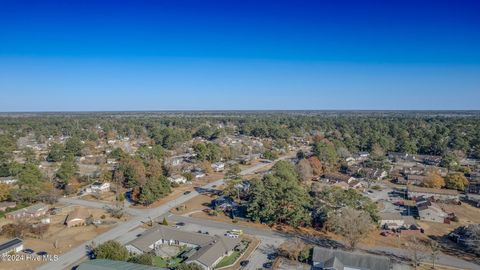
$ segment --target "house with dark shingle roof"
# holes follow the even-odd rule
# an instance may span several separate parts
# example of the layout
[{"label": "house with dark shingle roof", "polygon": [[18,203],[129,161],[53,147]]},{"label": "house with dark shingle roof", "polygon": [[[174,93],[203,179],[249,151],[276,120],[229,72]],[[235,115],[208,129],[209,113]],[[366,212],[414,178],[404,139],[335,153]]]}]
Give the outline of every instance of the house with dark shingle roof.
[{"label": "house with dark shingle roof", "polygon": [[357,252],[350,252],[337,249],[331,249],[319,247],[314,247],[313,251],[312,262],[313,266],[312,267],[313,270],[384,270],[390,270],[392,267],[390,259],[387,257],[380,256]]}]

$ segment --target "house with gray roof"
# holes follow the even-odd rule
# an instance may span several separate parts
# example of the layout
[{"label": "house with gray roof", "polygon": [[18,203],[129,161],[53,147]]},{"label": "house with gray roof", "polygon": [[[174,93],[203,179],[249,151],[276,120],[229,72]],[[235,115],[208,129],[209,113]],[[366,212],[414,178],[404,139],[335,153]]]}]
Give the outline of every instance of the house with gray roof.
[{"label": "house with gray roof", "polygon": [[388,270],[392,268],[390,259],[387,257],[380,256],[357,252],[350,252],[337,249],[331,249],[319,247],[314,247],[313,251],[312,262],[313,266],[312,267],[313,270],[380,270]]},{"label": "house with gray roof", "polygon": [[47,205],[46,205],[42,203],[38,203],[28,207],[17,210],[6,214],[6,218],[11,220],[15,220],[23,218],[32,218],[39,217],[46,214],[48,209]]},{"label": "house with gray roof", "polygon": [[158,225],[142,234],[141,236],[126,244],[126,247],[129,252],[134,254],[155,253],[166,245],[183,246],[191,248],[195,251],[187,258],[186,263],[196,263],[206,270],[214,269],[215,265],[224,257],[230,255],[240,243],[240,239],[236,238],[229,238],[221,236],[214,236],[184,231],[166,226],[162,225]]},{"label": "house with gray roof", "polygon": [[13,238],[15,239],[12,239],[2,243],[0,243],[0,254],[1,256],[6,255],[13,252],[13,253],[17,253],[23,250],[23,240],[18,238]]}]

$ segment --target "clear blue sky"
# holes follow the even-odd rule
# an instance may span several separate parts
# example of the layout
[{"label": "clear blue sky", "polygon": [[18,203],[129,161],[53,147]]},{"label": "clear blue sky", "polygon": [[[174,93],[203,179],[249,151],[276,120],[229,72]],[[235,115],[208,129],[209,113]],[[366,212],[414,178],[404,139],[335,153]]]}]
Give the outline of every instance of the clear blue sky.
[{"label": "clear blue sky", "polygon": [[48,1],[16,1],[0,1],[0,111],[151,110],[252,109],[480,109],[480,1],[455,0],[315,1],[180,0],[160,1],[76,1],[70,0]]}]

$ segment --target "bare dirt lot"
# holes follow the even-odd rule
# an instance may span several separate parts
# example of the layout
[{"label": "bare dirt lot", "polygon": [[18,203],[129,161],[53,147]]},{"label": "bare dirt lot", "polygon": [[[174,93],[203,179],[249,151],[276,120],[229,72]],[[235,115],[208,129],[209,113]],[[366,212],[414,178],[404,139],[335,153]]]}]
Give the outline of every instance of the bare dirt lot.
[{"label": "bare dirt lot", "polygon": [[[86,241],[94,239],[98,235],[112,228],[119,220],[112,218],[102,209],[88,209],[93,218],[101,220],[106,223],[98,226],[91,225],[67,228],[64,224],[64,222],[67,216],[75,207],[65,207],[62,212],[56,215],[49,216],[51,220],[51,223],[47,232],[41,237],[28,234],[24,239],[24,249],[33,249],[35,252],[44,251],[51,255],[58,255],[60,256],[72,248],[78,246]],[[14,262],[0,262],[0,269],[33,269],[46,262],[28,260],[30,261]],[[0,240],[2,242],[11,238],[1,235]],[[27,255],[23,253],[19,253],[22,255]],[[105,215],[104,219],[100,218]]]}]

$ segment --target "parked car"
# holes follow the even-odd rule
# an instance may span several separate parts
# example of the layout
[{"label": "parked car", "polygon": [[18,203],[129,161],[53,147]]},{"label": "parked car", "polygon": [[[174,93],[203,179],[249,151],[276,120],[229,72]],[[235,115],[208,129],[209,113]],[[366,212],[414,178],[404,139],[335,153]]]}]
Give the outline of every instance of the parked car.
[{"label": "parked car", "polygon": [[187,195],[191,193],[191,191],[186,191],[182,194]]},{"label": "parked car", "polygon": [[270,253],[272,254],[268,254],[267,257],[269,260],[273,260],[277,258],[278,254],[276,253]]},{"label": "parked car", "polygon": [[175,224],[178,226],[185,226],[185,223],[183,222],[179,222]]},{"label": "parked car", "polygon": [[240,266],[244,267],[248,265],[249,263],[249,261],[247,260],[242,261],[240,262]]},{"label": "parked car", "polygon": [[268,269],[272,268],[272,264],[273,266],[272,262],[267,262],[263,264],[263,267]]},{"label": "parked car", "polygon": [[25,249],[21,252],[28,254],[33,254],[34,252],[34,250],[32,249]]},{"label": "parked car", "polygon": [[48,254],[46,251],[41,251],[36,253],[38,254],[36,255],[44,256]]},{"label": "parked car", "polygon": [[231,238],[239,238],[239,235],[228,233],[226,233],[225,236]]}]

